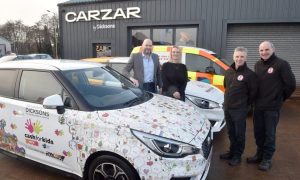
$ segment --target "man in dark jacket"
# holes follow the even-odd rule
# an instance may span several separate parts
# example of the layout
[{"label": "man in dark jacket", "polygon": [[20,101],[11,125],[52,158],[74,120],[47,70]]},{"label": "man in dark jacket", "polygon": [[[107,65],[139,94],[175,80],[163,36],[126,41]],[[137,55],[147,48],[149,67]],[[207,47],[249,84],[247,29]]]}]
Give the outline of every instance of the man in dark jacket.
[{"label": "man in dark jacket", "polygon": [[234,166],[240,164],[241,160],[241,156],[244,150],[245,146],[245,142],[246,120],[250,104],[252,103],[255,97],[257,90],[256,80],[256,76],[254,72],[248,68],[246,63],[247,57],[247,49],[243,47],[237,47],[234,52],[233,57],[234,62],[231,66],[225,73],[224,85],[225,89],[224,102],[224,110],[225,118],[227,126],[230,144],[229,152],[220,155],[220,158],[223,159],[229,160],[228,164]]},{"label": "man in dark jacket", "polygon": [[275,49],[273,44],[269,41],[265,41],[260,44],[259,49],[259,53],[261,58],[255,65],[255,72],[258,78],[258,93],[255,102],[254,115],[253,119],[254,125],[254,133],[256,141],[257,149],[256,154],[252,157],[247,158],[247,163],[259,163],[259,169],[265,171],[271,168],[271,160],[273,155],[275,151],[275,142],[276,128],[279,120],[280,110],[284,101],[291,96],[295,89],[296,85],[295,77],[288,62],[283,60],[279,58],[275,55]]}]

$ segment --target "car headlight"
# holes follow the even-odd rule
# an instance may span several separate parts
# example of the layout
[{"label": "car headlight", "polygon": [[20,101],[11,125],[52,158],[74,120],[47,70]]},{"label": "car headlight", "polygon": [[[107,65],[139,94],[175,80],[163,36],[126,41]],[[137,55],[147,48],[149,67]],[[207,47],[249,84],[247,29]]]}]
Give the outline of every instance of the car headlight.
[{"label": "car headlight", "polygon": [[192,145],[174,140],[154,135],[135,130],[131,129],[132,134],[138,139],[155,153],[160,156],[164,157],[175,158],[179,158],[194,154],[203,153],[200,149]]},{"label": "car headlight", "polygon": [[220,108],[220,105],[217,103],[213,101],[212,101],[202,98],[189,95],[186,95],[186,99],[190,100],[193,103],[197,106],[204,109],[209,109]]}]

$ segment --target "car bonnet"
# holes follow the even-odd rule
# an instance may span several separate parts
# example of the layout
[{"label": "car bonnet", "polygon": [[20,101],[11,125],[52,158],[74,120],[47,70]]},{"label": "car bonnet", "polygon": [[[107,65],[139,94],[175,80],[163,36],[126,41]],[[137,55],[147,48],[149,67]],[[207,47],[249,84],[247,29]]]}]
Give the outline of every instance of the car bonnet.
[{"label": "car bonnet", "polygon": [[146,102],[132,107],[115,110],[103,111],[98,111],[99,118],[106,122],[119,126],[137,130],[156,135],[195,145],[192,140],[197,136],[197,140],[198,139],[204,140],[208,133],[210,129],[210,124],[208,120],[202,115],[192,106],[184,102],[167,97],[155,94],[153,98]]},{"label": "car bonnet", "polygon": [[202,98],[216,102],[220,104],[222,104],[224,100],[224,94],[222,91],[215,87],[207,83],[206,83],[199,81],[190,81],[187,83],[186,92],[185,90],[186,95],[189,95]]}]

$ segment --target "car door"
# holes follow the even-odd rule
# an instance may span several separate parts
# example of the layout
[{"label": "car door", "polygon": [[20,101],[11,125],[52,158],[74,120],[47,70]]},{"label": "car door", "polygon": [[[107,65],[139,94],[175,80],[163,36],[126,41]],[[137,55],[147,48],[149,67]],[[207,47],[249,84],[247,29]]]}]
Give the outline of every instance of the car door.
[{"label": "car door", "polygon": [[23,136],[19,131],[21,130],[17,128],[16,122],[12,119],[13,113],[13,106],[14,108],[16,102],[15,99],[15,91],[14,91],[17,78],[18,74],[18,70],[10,69],[0,69],[0,81],[2,85],[0,87],[0,149],[4,150],[17,155],[24,156],[25,154],[25,150],[23,146],[20,142],[19,140],[23,138],[24,134]]},{"label": "car door", "polygon": [[69,127],[66,121],[66,116],[75,118],[77,111],[70,109],[66,109],[65,113],[61,115],[57,113],[57,109],[45,109],[42,104],[44,99],[45,98],[51,95],[58,94],[62,96],[66,99],[67,93],[59,82],[51,72],[43,71],[34,71],[24,70],[21,75],[18,93],[18,100],[15,100],[15,105],[12,109],[14,115],[13,120],[16,126],[19,130],[19,136],[18,134],[20,144],[25,147],[26,153],[26,157],[28,158],[65,171],[71,172],[72,169],[77,169],[76,160],[76,145],[71,143],[72,137]]}]

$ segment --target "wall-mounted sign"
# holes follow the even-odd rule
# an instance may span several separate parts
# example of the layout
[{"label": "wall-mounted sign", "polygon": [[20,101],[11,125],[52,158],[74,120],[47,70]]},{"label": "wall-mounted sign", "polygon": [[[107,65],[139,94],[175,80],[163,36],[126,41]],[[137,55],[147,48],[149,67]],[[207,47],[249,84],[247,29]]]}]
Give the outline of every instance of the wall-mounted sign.
[{"label": "wall-mounted sign", "polygon": [[140,13],[140,8],[138,7],[129,7],[124,10],[121,8],[117,8],[114,12],[113,9],[112,9],[90,10],[86,12],[82,11],[77,12],[79,13],[73,12],[69,12],[65,14],[65,20],[68,22],[88,21],[92,21],[94,20],[98,21],[105,20],[126,19],[137,18],[141,18]]},{"label": "wall-mounted sign", "polygon": [[93,25],[93,27],[92,27],[94,31],[104,29],[115,29],[115,24],[95,24],[97,25]]}]

